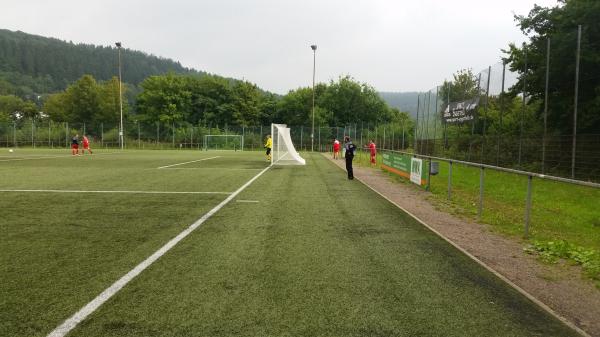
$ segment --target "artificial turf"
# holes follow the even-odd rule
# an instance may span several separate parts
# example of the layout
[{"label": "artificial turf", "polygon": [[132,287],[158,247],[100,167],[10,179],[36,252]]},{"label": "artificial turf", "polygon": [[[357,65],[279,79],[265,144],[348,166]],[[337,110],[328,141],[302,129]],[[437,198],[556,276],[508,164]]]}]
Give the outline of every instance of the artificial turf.
[{"label": "artificial turf", "polygon": [[[307,166],[273,167],[171,251],[157,261],[69,334],[69,336],[571,336],[575,333],[358,181],[348,181],[343,172],[318,154],[306,154]],[[3,234],[0,282],[0,336],[43,336],[99,293],[100,291],[221,200],[223,195],[142,196],[52,195],[3,192],[0,205],[8,214],[0,225]],[[264,157],[257,153],[224,153],[222,158],[182,165],[179,170],[155,169],[160,166],[215,155],[188,151],[134,151],[94,158],[72,158],[0,163],[0,173],[11,178],[0,182],[0,188],[51,187],[113,189],[130,182],[129,189],[233,191],[265,167]],[[78,185],[60,174],[74,168],[94,173]],[[28,180],[27,175],[37,170],[47,176]]]},{"label": "artificial turf", "polygon": [[[156,194],[7,192],[0,192],[0,233],[0,336],[44,336],[59,323],[161,246],[225,198],[224,194]],[[236,157],[237,167],[245,170],[229,170],[232,159],[226,155],[209,164],[205,161],[182,166],[190,169],[156,169],[160,166],[215,156],[214,152],[207,153],[189,152],[129,152],[125,154],[110,154],[99,151],[98,155],[81,157],[62,156],[58,151],[21,151],[0,159],[0,189],[118,190],[167,191],[207,191],[232,192],[266,165],[254,160],[255,156],[240,155]]]}]

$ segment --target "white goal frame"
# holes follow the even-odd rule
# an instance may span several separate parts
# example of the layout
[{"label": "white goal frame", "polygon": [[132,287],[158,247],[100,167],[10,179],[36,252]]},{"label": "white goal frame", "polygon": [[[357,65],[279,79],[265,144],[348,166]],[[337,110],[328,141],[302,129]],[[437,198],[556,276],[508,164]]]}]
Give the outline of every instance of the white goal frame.
[{"label": "white goal frame", "polygon": [[[234,139],[239,138],[239,144],[240,144],[239,148],[234,147],[234,149],[226,149],[224,150],[235,151],[243,151],[244,147],[244,136],[242,135],[237,134],[217,135],[209,134],[204,136],[204,144],[203,148],[205,151],[212,150],[222,150],[224,149],[219,149],[218,146],[215,148],[211,148],[208,144],[209,138],[212,137],[223,137],[234,138]],[[226,139],[227,142],[227,138]]]},{"label": "white goal frame", "polygon": [[305,165],[305,159],[303,159],[295,149],[290,136],[290,129],[284,124],[272,124],[271,127],[272,144],[271,155],[271,165]]}]

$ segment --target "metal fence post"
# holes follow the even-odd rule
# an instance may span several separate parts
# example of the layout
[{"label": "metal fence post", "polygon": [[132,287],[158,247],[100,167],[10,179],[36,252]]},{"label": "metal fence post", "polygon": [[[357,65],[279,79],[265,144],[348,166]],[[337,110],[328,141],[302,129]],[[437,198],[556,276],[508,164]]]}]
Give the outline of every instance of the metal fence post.
[{"label": "metal fence post", "polygon": [[544,114],[543,118],[544,122],[544,126],[542,144],[542,169],[541,167],[542,174],[545,174],[545,159],[546,149],[547,127],[548,100],[549,75],[550,54],[551,42],[550,38],[547,39],[546,64],[545,84],[544,107]]},{"label": "metal fence post", "polygon": [[321,127],[319,124],[318,133],[318,139],[319,149],[319,153],[321,150]]},{"label": "metal fence post", "polygon": [[482,132],[481,148],[480,161],[482,163],[484,163],[485,148],[486,140],[487,114],[488,110],[489,94],[490,85],[491,73],[491,66],[488,67],[488,72],[486,90],[486,99],[484,109],[483,127]]},{"label": "metal fence post", "polygon": [[428,175],[427,182],[426,191],[430,191],[431,181],[431,162],[432,162],[431,158],[429,158],[428,169]]},{"label": "metal fence post", "polygon": [[364,143],[363,140],[364,126],[363,121],[361,121],[361,127],[360,142],[361,147]]},{"label": "metal fence post", "polygon": [[497,133],[497,145],[496,162],[496,166],[499,166],[500,148],[500,141],[501,137],[500,136],[502,132],[503,120],[504,99],[505,81],[505,77],[506,63],[507,62],[503,61],[502,78],[502,80],[499,107],[499,127]]},{"label": "metal fence post", "polygon": [[431,90],[428,91],[427,106],[427,114],[426,121],[424,125],[425,143],[425,149],[423,152],[423,147],[421,148],[421,152],[429,155],[429,127],[430,129],[429,120],[430,116],[431,98]]},{"label": "metal fence post", "polygon": [[439,86],[436,86],[436,91],[434,111],[433,121],[434,123],[433,142],[432,150],[431,151],[431,155],[435,155],[436,143],[437,123],[438,106],[439,90]]},{"label": "metal fence post", "polygon": [[405,146],[405,121],[403,118],[402,123],[402,150],[404,150]]},{"label": "metal fence post", "polygon": [[525,43],[523,44],[524,54],[524,65],[523,78],[522,101],[521,117],[520,124],[519,144],[518,157],[518,167],[521,168],[522,152],[522,143],[523,131],[524,125],[523,127],[524,120],[523,122],[525,112],[526,98],[526,76],[528,68],[527,59],[527,49]]},{"label": "metal fence post", "polygon": [[480,168],[480,193],[479,198],[478,215],[478,219],[481,219],[483,210],[483,206],[484,188],[484,168],[482,165]]},{"label": "metal fence post", "polygon": [[534,178],[530,175],[528,176],[527,191],[526,205],[525,218],[525,223],[524,234],[525,238],[529,238],[529,234],[530,214],[531,210],[532,188],[532,178]]},{"label": "metal fence post", "polygon": [[[473,140],[475,128],[475,117],[474,115],[471,121],[471,132],[469,140],[468,159],[466,160],[470,161],[471,159]],[[477,89],[477,94],[480,98],[481,96],[481,73],[478,74]]]},{"label": "metal fence post", "polygon": [[420,101],[420,93],[418,96],[417,108],[416,121],[414,131],[415,135],[415,139],[413,152],[418,154],[417,150],[418,134],[417,136],[418,130],[419,115]]},{"label": "metal fence post", "polygon": [[577,124],[578,102],[579,80],[580,58],[581,37],[582,31],[582,27],[580,24],[578,27],[577,49],[576,62],[576,70],[574,102],[574,121],[573,128],[572,151],[571,174],[571,179],[575,178],[576,149],[577,129]]},{"label": "metal fence post", "polygon": [[449,165],[448,180],[448,200],[451,200],[452,182],[452,174],[453,162],[451,161],[449,161]]}]

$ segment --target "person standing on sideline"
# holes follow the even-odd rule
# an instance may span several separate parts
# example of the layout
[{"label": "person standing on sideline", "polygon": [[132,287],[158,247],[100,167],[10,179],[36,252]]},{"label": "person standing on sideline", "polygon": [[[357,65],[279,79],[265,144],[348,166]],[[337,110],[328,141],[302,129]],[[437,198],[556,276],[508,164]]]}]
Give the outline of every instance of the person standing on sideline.
[{"label": "person standing on sideline", "polygon": [[352,142],[349,136],[345,136],[344,142],[345,141],[344,147],[345,151],[346,171],[347,169],[348,179],[350,180],[354,179],[353,172],[352,162],[354,157],[356,147]]},{"label": "person standing on sideline", "polygon": [[79,146],[79,136],[77,133],[76,135],[72,137],[71,143],[72,155],[79,155],[79,150],[78,152]]},{"label": "person standing on sideline", "polygon": [[271,135],[267,135],[267,137],[265,145],[267,160],[269,163],[271,160],[271,156],[272,142]]},{"label": "person standing on sideline", "polygon": [[89,140],[87,136],[85,135],[83,135],[82,142],[83,147],[82,154],[85,154],[85,150],[87,149],[89,153],[89,154],[93,154],[92,153],[91,149],[89,145]]},{"label": "person standing on sideline", "polygon": [[368,145],[370,152],[370,161],[371,165],[375,165],[376,163],[376,152],[377,154],[376,146],[373,140],[370,140],[370,142]]},{"label": "person standing on sideline", "polygon": [[333,159],[339,159],[340,143],[337,139],[334,139],[333,146]]}]

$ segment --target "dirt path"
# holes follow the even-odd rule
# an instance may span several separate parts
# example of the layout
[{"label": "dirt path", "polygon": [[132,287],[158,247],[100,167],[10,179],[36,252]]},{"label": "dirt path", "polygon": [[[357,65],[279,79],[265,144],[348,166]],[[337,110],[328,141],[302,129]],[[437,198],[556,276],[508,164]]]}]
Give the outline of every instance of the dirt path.
[{"label": "dirt path", "polygon": [[[542,264],[534,257],[523,252],[524,243],[514,238],[508,238],[492,232],[487,225],[479,224],[471,220],[460,218],[437,209],[433,201],[429,200],[429,193],[413,185],[393,182],[387,174],[381,170],[354,166],[355,177],[399,206],[405,209],[437,231],[447,239],[477,258],[549,307],[559,315],[565,318],[591,335],[600,337],[600,291],[589,282],[581,278],[579,270],[571,266]],[[330,155],[326,156],[345,171],[344,160],[332,160]]]}]

